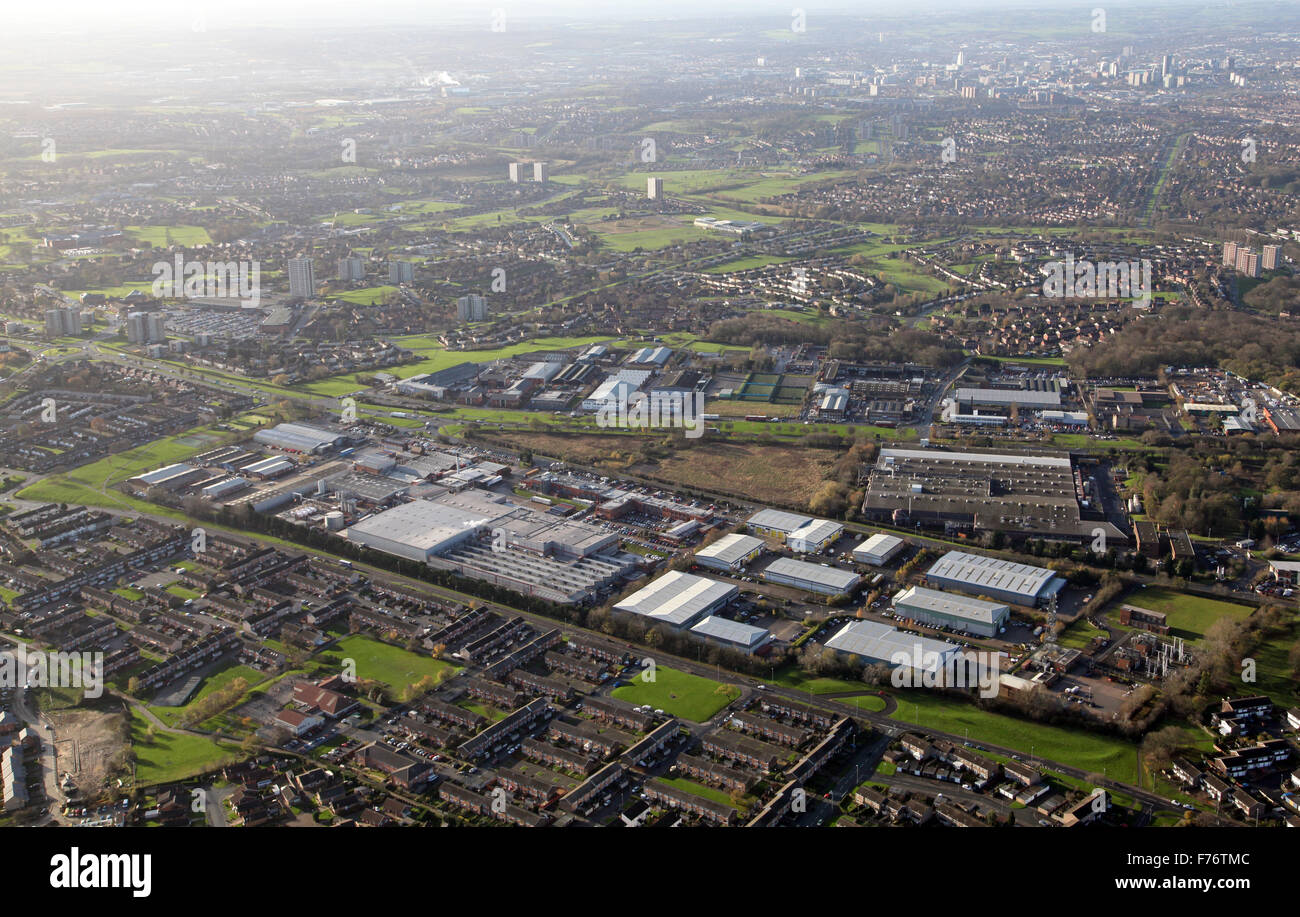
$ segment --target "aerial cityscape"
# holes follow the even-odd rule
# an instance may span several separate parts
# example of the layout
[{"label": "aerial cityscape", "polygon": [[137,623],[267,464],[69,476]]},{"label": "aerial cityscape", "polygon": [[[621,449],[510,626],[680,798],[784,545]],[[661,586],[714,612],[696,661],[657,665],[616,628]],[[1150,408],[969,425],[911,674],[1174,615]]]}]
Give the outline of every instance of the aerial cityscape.
[{"label": "aerial cityscape", "polygon": [[167,29],[31,18],[8,36],[0,100],[0,825],[92,827],[816,827],[1053,829],[1300,828],[1300,7],[1252,2],[827,7],[714,3],[600,9],[377,3],[375,10],[258,23],[216,8],[175,11]]}]

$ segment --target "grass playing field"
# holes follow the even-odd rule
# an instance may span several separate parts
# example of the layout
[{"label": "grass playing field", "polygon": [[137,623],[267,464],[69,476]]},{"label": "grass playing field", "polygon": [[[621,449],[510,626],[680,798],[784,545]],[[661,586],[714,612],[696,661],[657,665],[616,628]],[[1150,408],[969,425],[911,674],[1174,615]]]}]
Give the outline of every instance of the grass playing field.
[{"label": "grass playing field", "polygon": [[353,635],[342,639],[328,652],[316,658],[327,666],[341,667],[344,659],[355,660],[355,671],[358,679],[379,681],[398,692],[428,676],[440,680],[459,668],[452,664],[381,642],[362,635]]},{"label": "grass playing field", "polygon": [[654,674],[655,680],[648,683],[642,680],[643,673],[637,674],[630,685],[616,688],[613,693],[616,698],[638,705],[648,704],[669,714],[695,722],[704,722],[740,696],[739,688],[663,666],[657,666]]}]

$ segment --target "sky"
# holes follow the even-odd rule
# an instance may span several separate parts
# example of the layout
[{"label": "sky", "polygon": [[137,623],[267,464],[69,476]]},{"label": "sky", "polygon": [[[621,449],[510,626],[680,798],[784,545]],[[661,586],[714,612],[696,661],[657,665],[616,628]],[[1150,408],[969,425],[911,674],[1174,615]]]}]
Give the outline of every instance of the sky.
[{"label": "sky", "polygon": [[[1108,7],[1156,4],[1139,0],[1008,0],[909,0],[904,7],[896,0],[367,0],[363,4],[353,0],[107,0],[43,0],[7,5],[1,14],[10,41],[29,31],[44,32],[129,31],[149,29],[191,29],[198,19],[208,28],[289,27],[306,21],[316,26],[443,22],[458,26],[481,19],[486,25],[495,9],[505,9],[507,17],[581,19],[627,18],[650,19],[684,18],[722,14],[771,15],[775,20],[787,21],[797,6],[812,15],[819,11],[870,15],[874,11],[896,15],[905,10],[1025,6],[1040,8],[1053,5],[1081,8],[1091,2]],[[0,37],[0,51],[7,40]]]}]

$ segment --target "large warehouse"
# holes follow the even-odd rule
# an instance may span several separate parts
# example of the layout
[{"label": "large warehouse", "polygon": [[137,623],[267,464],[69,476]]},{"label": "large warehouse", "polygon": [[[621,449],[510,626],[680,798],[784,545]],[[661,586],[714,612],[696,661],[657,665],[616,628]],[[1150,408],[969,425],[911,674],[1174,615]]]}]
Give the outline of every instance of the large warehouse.
[{"label": "large warehouse", "polygon": [[478,530],[493,523],[495,516],[428,500],[415,500],[363,519],[346,531],[348,540],[394,555],[423,562],[472,538]]},{"label": "large warehouse", "polygon": [[833,567],[782,557],[772,562],[763,573],[764,579],[771,583],[787,585],[807,591],[830,595],[850,594],[860,581],[861,577],[856,573]]},{"label": "large warehouse", "polygon": [[500,552],[517,550],[541,556],[569,559],[585,558],[617,548],[618,536],[596,526],[555,517],[480,490],[443,494],[435,499],[415,500],[363,519],[347,531],[350,540],[396,555],[426,562],[432,557],[449,552],[490,527],[498,537],[494,550]]},{"label": "large warehouse", "polygon": [[966,414],[977,408],[1000,410],[1009,410],[1013,404],[1025,410],[1038,410],[1061,407],[1061,399],[1059,391],[1051,390],[997,389],[964,387],[956,390],[954,398]]},{"label": "large warehouse", "polygon": [[813,519],[787,536],[786,543],[791,550],[802,553],[818,553],[839,538],[843,530],[843,524],[828,520]]},{"label": "large warehouse", "polygon": [[1065,586],[1066,581],[1049,569],[952,550],[938,560],[926,573],[925,579],[930,584],[1008,603],[1033,607],[1044,604]]},{"label": "large warehouse", "polygon": [[900,619],[910,619],[919,624],[935,627],[946,627],[979,637],[994,637],[1009,619],[1010,611],[1009,606],[920,587],[912,587],[894,596],[893,610]]},{"label": "large warehouse", "polygon": [[904,546],[903,540],[899,537],[882,533],[876,533],[855,548],[852,553],[855,562],[877,566],[884,566],[897,556]]},{"label": "large warehouse", "polygon": [[747,521],[747,527],[752,534],[776,538],[783,541],[790,535],[814,521],[811,517],[786,511],[771,509],[764,509],[751,516]]},{"label": "large warehouse", "polygon": [[312,454],[339,447],[346,442],[346,435],[307,424],[295,423],[282,423],[272,428],[258,431],[252,438],[256,442],[289,452]]},{"label": "large warehouse", "polygon": [[670,571],[615,605],[613,609],[644,616],[652,623],[664,623],[675,629],[688,627],[730,603],[740,593],[736,586],[708,578],[675,571]]},{"label": "large warehouse", "polygon": [[948,528],[957,527],[977,531],[1001,531],[1017,536],[1049,537],[1082,543],[1091,541],[1100,528],[1111,545],[1126,546],[1129,537],[1092,507],[1084,507],[1086,481],[1068,454],[1049,455],[946,451],[934,448],[891,448],[882,448],[868,480],[863,515],[901,525],[919,524]]},{"label": "large warehouse", "polygon": [[736,571],[753,561],[763,550],[764,542],[759,538],[738,533],[730,533],[696,552],[694,558],[697,564],[726,572]]},{"label": "large warehouse", "polygon": [[772,640],[770,630],[715,616],[710,616],[705,618],[691,628],[692,633],[727,647],[741,650],[747,653],[753,653]]},{"label": "large warehouse", "polygon": [[961,654],[961,648],[951,643],[904,632],[878,622],[862,620],[847,624],[825,643],[826,647],[859,657],[870,663],[883,663],[894,666],[906,665],[924,672],[935,673],[947,669]]}]

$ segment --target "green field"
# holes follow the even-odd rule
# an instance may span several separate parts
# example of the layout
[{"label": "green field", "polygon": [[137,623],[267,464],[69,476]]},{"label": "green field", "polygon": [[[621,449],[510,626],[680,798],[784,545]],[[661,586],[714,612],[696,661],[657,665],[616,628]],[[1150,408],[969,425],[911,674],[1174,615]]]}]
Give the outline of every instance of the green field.
[{"label": "green field", "polygon": [[1169,635],[1191,640],[1200,640],[1211,625],[1223,617],[1241,620],[1248,618],[1253,611],[1252,607],[1174,591],[1160,587],[1148,587],[1128,593],[1120,602],[1167,614],[1171,630]]},{"label": "green field", "polygon": [[774,680],[776,684],[813,694],[852,693],[865,693],[868,687],[862,682],[836,678],[811,676],[796,667],[790,666],[778,673]]},{"label": "green field", "polygon": [[150,785],[178,780],[213,769],[226,760],[235,757],[232,752],[203,737],[168,733],[154,726],[153,738],[148,737],[149,722],[132,709],[131,714],[132,743],[136,752],[135,777],[137,785]]},{"label": "green field", "polygon": [[972,741],[984,742],[1059,761],[1127,783],[1136,784],[1138,780],[1138,752],[1136,744],[1079,730],[1035,723],[980,709],[973,705],[922,690],[897,693],[898,707],[891,718],[960,736],[968,735]]},{"label": "green field", "polygon": [[352,635],[339,640],[335,646],[318,658],[327,666],[341,666],[344,659],[354,659],[357,679],[378,681],[399,692],[429,675],[438,682],[460,668],[449,663],[393,646],[362,635]]},{"label": "green field", "polygon": [[174,226],[129,226],[125,229],[139,240],[154,247],[165,248],[174,245],[184,246],[199,245],[207,245],[213,243],[206,230],[200,226],[186,225]]},{"label": "green field", "polygon": [[704,722],[741,695],[738,687],[657,665],[655,672],[655,682],[642,681],[641,674],[634,676],[632,684],[614,689],[613,696],[636,705],[648,704],[669,714],[694,722]]},{"label": "green field", "polygon": [[838,698],[839,702],[853,706],[862,712],[882,713],[887,705],[883,698],[875,694],[867,694],[858,696]]},{"label": "green field", "polygon": [[235,680],[241,678],[251,687],[262,681],[266,676],[257,670],[245,665],[231,665],[226,668],[207,676],[193,696],[185,705],[178,707],[155,705],[149,706],[150,711],[161,720],[171,726],[178,726],[187,712],[202,699],[226,686]]},{"label": "green field", "polygon": [[[208,433],[205,427],[188,431],[110,456],[60,475],[37,482],[17,494],[24,499],[86,504],[121,509],[142,509],[150,505],[109,490],[112,486],[141,473],[180,461],[214,446],[232,434]],[[166,514],[163,508],[149,511]]]},{"label": "green field", "polygon": [[337,294],[338,299],[357,305],[377,305],[381,304],[391,297],[397,294],[399,288],[389,285],[363,288]]},{"label": "green field", "polygon": [[1258,693],[1268,695],[1278,706],[1286,708],[1300,706],[1300,683],[1290,676],[1291,666],[1289,660],[1290,650],[1300,636],[1300,625],[1293,623],[1288,632],[1269,638],[1251,651],[1250,656],[1256,660],[1258,680],[1253,689]]}]

